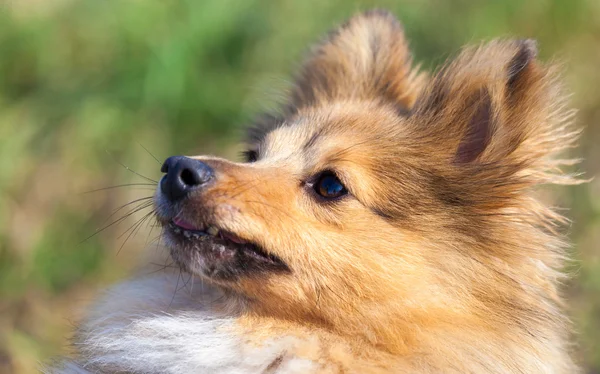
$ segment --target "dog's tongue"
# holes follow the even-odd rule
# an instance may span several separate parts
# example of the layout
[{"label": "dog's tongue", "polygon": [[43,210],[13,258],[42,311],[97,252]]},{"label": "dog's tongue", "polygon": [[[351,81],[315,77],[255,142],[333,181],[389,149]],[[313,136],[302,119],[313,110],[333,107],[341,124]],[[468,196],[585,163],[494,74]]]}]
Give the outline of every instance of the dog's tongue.
[{"label": "dog's tongue", "polygon": [[190,223],[180,218],[174,218],[173,221],[174,224],[186,230],[197,230],[197,228],[195,227]]}]

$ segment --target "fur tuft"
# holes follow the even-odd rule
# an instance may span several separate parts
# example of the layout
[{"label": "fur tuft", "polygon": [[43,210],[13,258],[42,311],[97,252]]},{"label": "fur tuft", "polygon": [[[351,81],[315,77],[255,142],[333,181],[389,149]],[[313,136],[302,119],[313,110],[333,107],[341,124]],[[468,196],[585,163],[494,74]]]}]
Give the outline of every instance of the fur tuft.
[{"label": "fur tuft", "polygon": [[374,10],[355,16],[335,31],[332,31],[324,41],[314,49],[298,76],[291,97],[291,107],[299,109],[337,100],[385,100],[395,103],[407,111],[412,106],[424,80],[424,75],[411,67],[412,59],[402,27],[398,21],[391,13],[381,10]]}]

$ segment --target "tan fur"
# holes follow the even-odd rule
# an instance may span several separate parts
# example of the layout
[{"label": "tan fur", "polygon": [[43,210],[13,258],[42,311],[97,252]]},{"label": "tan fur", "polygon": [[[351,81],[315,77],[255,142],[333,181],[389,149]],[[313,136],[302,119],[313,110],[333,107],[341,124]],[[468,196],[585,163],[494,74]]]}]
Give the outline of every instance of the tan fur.
[{"label": "tan fur", "polygon": [[413,105],[424,77],[411,67],[411,56],[399,22],[389,13],[382,11],[365,12],[361,17],[355,17],[330,34],[322,43],[315,48],[311,57],[301,70],[291,97],[291,106],[295,109],[310,107],[320,102],[347,99],[386,100],[399,104],[408,109]]},{"label": "tan fur", "polygon": [[[379,373],[574,373],[578,371],[569,354],[569,323],[563,311],[559,288],[566,246],[557,226],[565,219],[534,197],[533,188],[545,183],[569,184],[578,182],[559,168],[575,161],[555,158],[556,153],[574,145],[577,133],[570,129],[572,114],[565,106],[563,93],[554,68],[536,61],[536,45],[530,41],[501,40],[465,49],[428,80],[410,67],[410,56],[400,25],[389,13],[375,11],[356,16],[320,44],[304,65],[281,118],[276,117],[253,133],[250,148],[259,153],[255,163],[235,163],[213,157],[199,157],[214,168],[217,180],[184,209],[189,220],[212,223],[260,246],[289,264],[290,273],[244,278],[235,282],[212,282],[227,292],[220,307],[236,317],[235,333],[254,345],[277,336],[294,336],[296,341],[269,367],[272,373],[288,357],[301,357],[318,363],[320,372]],[[336,202],[321,202],[310,195],[310,178],[325,170],[335,171],[350,193]]]}]

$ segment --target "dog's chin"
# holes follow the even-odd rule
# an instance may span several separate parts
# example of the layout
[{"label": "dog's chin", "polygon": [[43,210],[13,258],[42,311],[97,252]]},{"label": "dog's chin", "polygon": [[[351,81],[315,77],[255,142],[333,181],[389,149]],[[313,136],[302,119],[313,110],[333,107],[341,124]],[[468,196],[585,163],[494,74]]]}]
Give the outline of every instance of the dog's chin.
[{"label": "dog's chin", "polygon": [[170,249],[171,257],[182,270],[197,275],[219,282],[234,282],[244,277],[253,277],[264,276],[274,273],[290,272],[288,266],[276,256],[268,253],[254,243],[243,240],[235,234],[221,230],[213,225],[207,225],[202,228],[193,227],[176,221],[170,221],[164,225],[164,239]]}]

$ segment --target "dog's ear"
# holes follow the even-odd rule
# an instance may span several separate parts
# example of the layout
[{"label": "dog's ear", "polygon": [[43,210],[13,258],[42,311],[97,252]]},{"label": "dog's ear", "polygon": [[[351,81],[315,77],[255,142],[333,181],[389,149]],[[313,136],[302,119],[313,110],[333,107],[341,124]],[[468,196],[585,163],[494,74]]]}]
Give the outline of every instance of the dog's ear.
[{"label": "dog's ear", "polygon": [[547,181],[548,177],[555,183],[559,177],[552,174],[560,164],[570,163],[564,160],[551,160],[549,156],[558,151],[573,145],[578,133],[568,130],[574,112],[565,108],[565,98],[554,67],[546,67],[536,60],[537,50],[535,42],[531,40],[513,41],[495,41],[479,47],[466,49],[454,60],[441,69],[430,81],[415,105],[410,117],[417,131],[423,138],[433,142],[448,163],[456,167],[475,166],[481,169],[495,170],[506,175],[528,176],[529,180],[539,177]]},{"label": "dog's ear", "polygon": [[579,132],[571,128],[574,111],[567,109],[563,88],[559,81],[556,66],[546,66],[536,59],[536,44],[530,40],[514,41],[495,41],[482,46],[463,50],[458,57],[440,70],[429,82],[408,117],[407,128],[412,131],[411,140],[421,153],[429,155],[425,161],[435,164],[437,177],[434,187],[441,199],[449,204],[486,211],[513,206],[527,198],[527,191],[533,186],[546,183],[567,184],[582,183],[575,175],[563,174],[562,167],[575,164],[577,160],[558,158],[556,154],[575,145]]},{"label": "dog's ear", "polygon": [[424,77],[411,68],[411,57],[402,27],[393,15],[385,11],[374,10],[357,15],[329,34],[323,42],[316,46],[300,71],[292,91],[291,100],[291,110],[314,105],[335,100],[358,99],[386,100],[397,104],[408,111],[413,105]]}]

